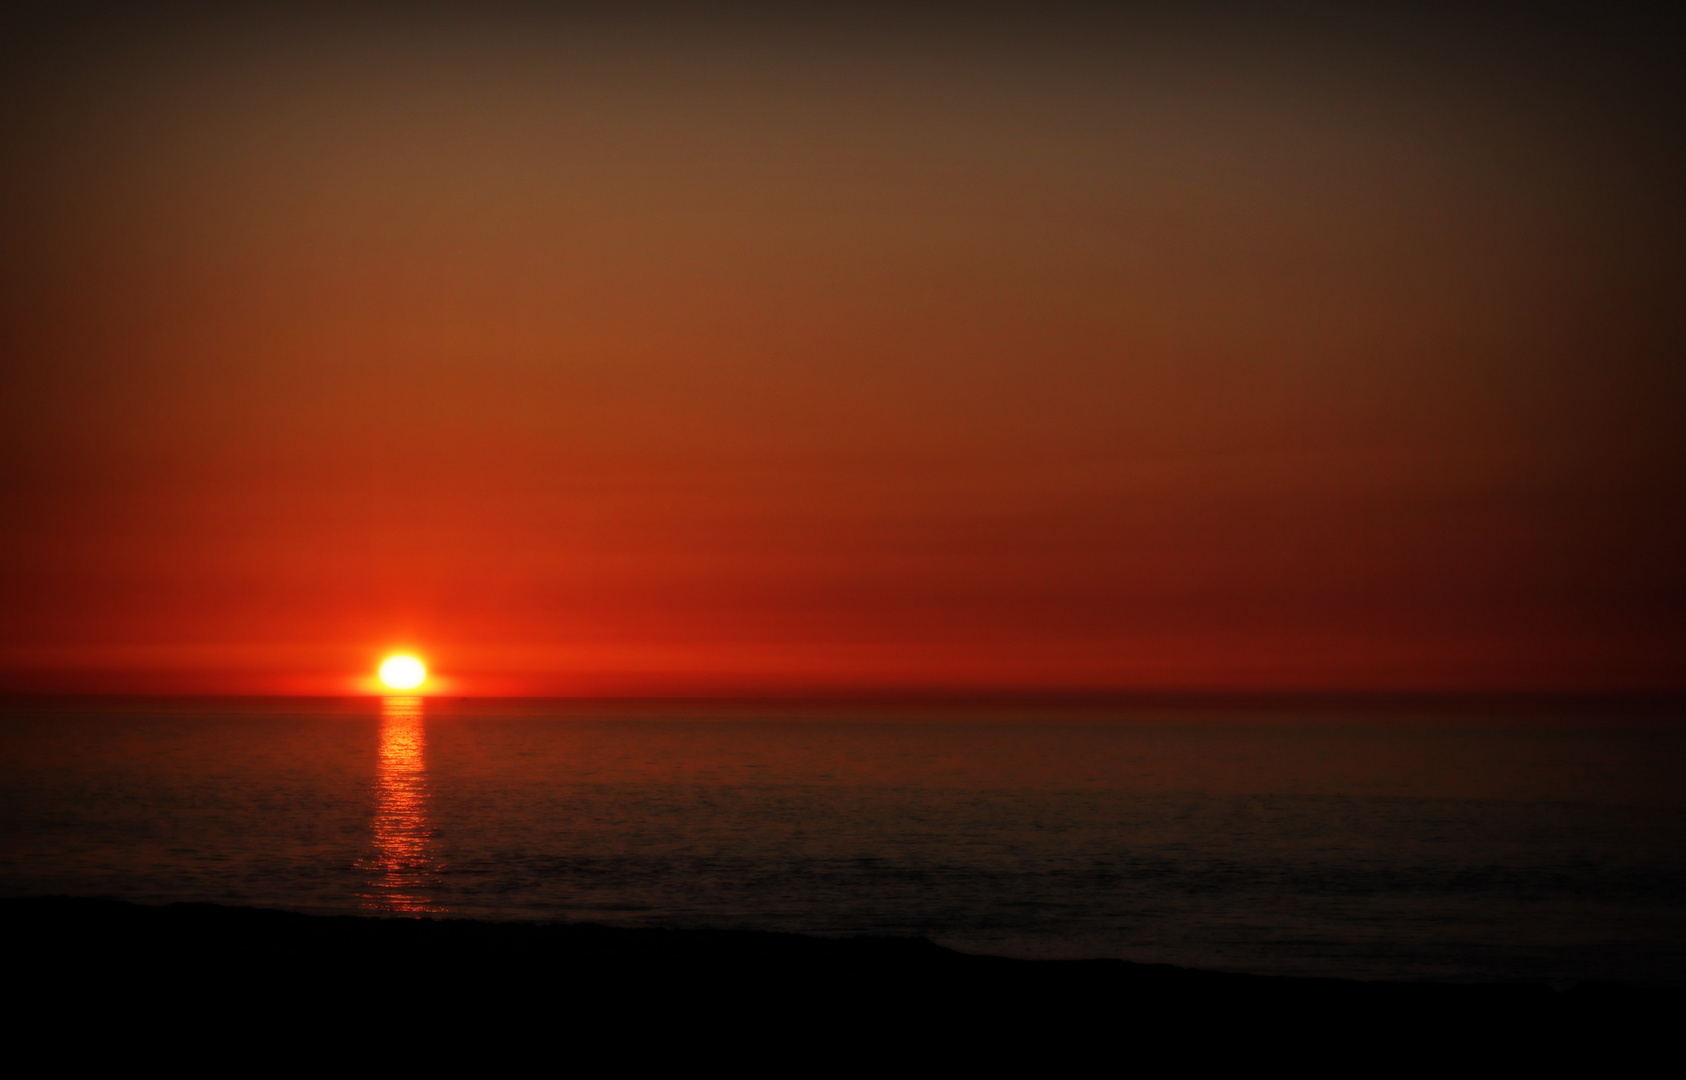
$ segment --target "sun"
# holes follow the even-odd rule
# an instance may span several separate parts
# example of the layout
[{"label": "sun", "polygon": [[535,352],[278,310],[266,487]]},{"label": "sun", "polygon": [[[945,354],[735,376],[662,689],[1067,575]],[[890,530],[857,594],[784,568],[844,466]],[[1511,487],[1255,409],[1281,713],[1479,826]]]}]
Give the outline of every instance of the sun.
[{"label": "sun", "polygon": [[395,655],[385,660],[380,666],[379,677],[382,683],[391,689],[408,690],[417,687],[423,683],[427,676],[425,667],[420,660],[408,655]]}]

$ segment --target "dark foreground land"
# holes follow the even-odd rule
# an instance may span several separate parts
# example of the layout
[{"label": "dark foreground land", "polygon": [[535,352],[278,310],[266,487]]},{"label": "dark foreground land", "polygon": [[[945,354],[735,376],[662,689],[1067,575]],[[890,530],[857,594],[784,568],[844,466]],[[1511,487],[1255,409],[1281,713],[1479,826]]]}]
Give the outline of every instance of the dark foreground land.
[{"label": "dark foreground land", "polygon": [[1606,1063],[1677,1027],[1686,991],[1591,984],[1569,987],[1368,982],[1235,975],[1115,961],[1030,961],[961,954],[919,939],[823,938],[756,931],[628,929],[586,925],[310,915],[205,904],[138,905],[114,900],[54,897],[0,900],[8,987],[21,1003],[10,1019],[25,1026],[79,1018],[93,1033],[141,1017],[188,1019],[222,1032],[279,1022],[296,1031],[407,1031],[439,1042],[452,1033],[503,1030],[508,1038],[544,1029],[570,1039],[607,1039],[632,1055],[732,1044],[765,1050],[795,1041],[832,1055],[939,1052],[945,1056],[1029,1055],[1048,1060],[1149,1039],[1156,1048],[1198,1057],[1300,1045],[1302,1054],[1367,1044],[1364,1054],[1466,1056],[1480,1046],[1508,1055],[1593,1054]]}]

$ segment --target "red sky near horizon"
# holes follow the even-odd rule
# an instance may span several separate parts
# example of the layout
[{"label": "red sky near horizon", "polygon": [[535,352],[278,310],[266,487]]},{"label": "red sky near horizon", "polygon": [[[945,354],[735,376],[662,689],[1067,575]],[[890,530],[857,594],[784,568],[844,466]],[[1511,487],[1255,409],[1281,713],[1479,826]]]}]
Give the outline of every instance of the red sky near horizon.
[{"label": "red sky near horizon", "polygon": [[636,693],[842,690],[1684,690],[1679,95],[1621,56],[1546,33],[1517,46],[1504,27],[1098,19],[1078,12],[1018,21],[875,16],[566,18],[518,7],[427,14],[33,16],[5,45],[0,402],[0,689],[327,692],[351,688],[389,648],[413,648],[459,693]]}]

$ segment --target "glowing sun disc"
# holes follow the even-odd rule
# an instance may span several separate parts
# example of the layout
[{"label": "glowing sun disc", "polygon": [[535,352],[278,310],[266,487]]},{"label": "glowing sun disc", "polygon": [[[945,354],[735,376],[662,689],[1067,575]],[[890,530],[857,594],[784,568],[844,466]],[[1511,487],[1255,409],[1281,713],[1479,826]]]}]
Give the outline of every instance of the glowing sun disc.
[{"label": "glowing sun disc", "polygon": [[405,690],[419,686],[426,679],[426,668],[417,658],[401,655],[391,657],[384,661],[379,670],[380,681],[389,688]]}]

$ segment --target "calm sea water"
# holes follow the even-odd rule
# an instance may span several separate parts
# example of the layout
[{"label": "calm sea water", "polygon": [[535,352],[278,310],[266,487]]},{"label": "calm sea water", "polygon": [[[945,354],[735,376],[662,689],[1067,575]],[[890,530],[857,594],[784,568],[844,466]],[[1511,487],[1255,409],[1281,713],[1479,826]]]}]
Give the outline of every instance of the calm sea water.
[{"label": "calm sea water", "polygon": [[0,707],[0,894],[110,895],[146,901],[203,900],[287,908],[927,936],[965,950],[1022,956],[1116,957],[1224,970],[1382,978],[1686,981],[1686,725],[1667,717],[1221,711],[1018,712],[794,710],[395,699],[358,701],[41,702]]}]

